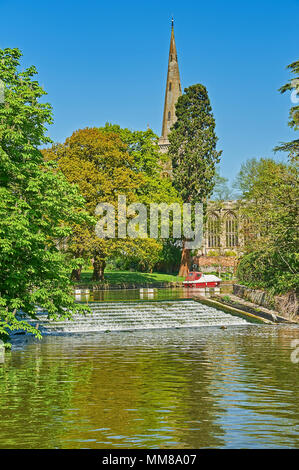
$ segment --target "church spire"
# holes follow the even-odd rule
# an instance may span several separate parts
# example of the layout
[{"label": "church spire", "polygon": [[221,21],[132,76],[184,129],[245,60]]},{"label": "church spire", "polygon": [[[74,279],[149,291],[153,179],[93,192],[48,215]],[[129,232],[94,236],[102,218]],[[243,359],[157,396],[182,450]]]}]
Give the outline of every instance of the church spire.
[{"label": "church spire", "polygon": [[166,151],[169,145],[168,136],[171,127],[176,120],[175,111],[175,105],[179,96],[182,94],[181,87],[178,63],[176,46],[174,34],[174,21],[172,17],[171,28],[171,34],[169,54],[168,68],[165,97],[162,130],[162,135],[159,141],[161,151]]}]

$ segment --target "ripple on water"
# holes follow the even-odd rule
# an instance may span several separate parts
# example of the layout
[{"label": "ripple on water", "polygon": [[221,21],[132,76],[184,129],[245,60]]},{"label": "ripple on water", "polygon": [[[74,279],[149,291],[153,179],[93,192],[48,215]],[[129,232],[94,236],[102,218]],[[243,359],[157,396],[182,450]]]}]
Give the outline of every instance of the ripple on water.
[{"label": "ripple on water", "polygon": [[291,340],[299,337],[299,328],[291,326],[245,325],[221,330],[217,328],[136,332],[132,333],[94,334],[54,337],[46,337],[40,342],[31,339],[22,350],[19,346],[7,355],[6,362],[0,368],[0,448],[172,448],[229,447],[299,447],[299,384],[298,377],[299,365],[290,362]]}]

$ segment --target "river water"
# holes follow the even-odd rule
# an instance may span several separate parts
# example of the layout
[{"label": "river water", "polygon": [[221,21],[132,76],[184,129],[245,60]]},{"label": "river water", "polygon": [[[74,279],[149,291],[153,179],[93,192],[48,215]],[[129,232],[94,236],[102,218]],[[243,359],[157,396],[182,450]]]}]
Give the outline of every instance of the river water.
[{"label": "river water", "polygon": [[75,294],[76,300],[83,302],[96,301],[121,301],[144,300],[176,300],[192,298],[199,296],[209,297],[213,294],[223,293],[228,294],[232,292],[232,284],[223,285],[223,286],[216,288],[186,288],[182,287],[170,288],[156,288],[128,289],[102,290],[91,292],[82,290]]},{"label": "river water", "polygon": [[6,354],[5,364],[0,364],[0,448],[98,448],[284,448],[299,448],[299,364],[291,361],[291,341],[299,338],[299,325],[263,325],[247,324],[226,328],[212,327],[101,333],[44,337],[41,341],[28,338],[25,345],[21,341],[15,343],[11,352]]}]

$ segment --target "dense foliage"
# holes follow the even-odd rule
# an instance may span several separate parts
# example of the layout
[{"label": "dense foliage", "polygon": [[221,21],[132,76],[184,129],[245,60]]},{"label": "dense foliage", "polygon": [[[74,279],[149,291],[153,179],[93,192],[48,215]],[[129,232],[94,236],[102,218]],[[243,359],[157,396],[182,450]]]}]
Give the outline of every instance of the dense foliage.
[{"label": "dense foliage", "polygon": [[[180,195],[184,203],[193,203],[206,202],[207,198],[211,193],[215,184],[215,176],[216,164],[219,163],[221,152],[216,150],[217,138],[215,132],[215,123],[210,102],[206,88],[202,84],[197,84],[185,89],[183,95],[179,97],[176,106],[176,114],[177,120],[173,126],[169,136],[170,145],[169,150],[169,154],[172,160],[173,174],[173,184]],[[179,275],[184,276],[188,273],[190,262],[190,251],[185,246],[183,241],[182,257]]]},{"label": "dense foliage", "polygon": [[[270,159],[262,159],[244,165],[239,175],[240,184],[245,188],[241,208],[242,216],[250,220],[251,233],[247,240],[245,248],[245,254],[239,264],[237,274],[240,281],[250,286],[271,289],[274,294],[298,289],[299,281],[298,269],[299,265],[298,244],[298,205],[299,197],[298,170],[294,163],[280,163]],[[252,170],[245,173],[244,168]]]},{"label": "dense foliage", "polygon": [[21,72],[18,70],[21,53],[18,49],[0,49],[0,78],[4,84],[5,96],[4,103],[0,103],[0,284],[0,335],[8,337],[8,330],[24,329],[39,335],[38,331],[29,326],[17,316],[21,310],[34,317],[37,305],[47,310],[50,317],[71,317],[72,312],[83,312],[83,308],[75,303],[72,295],[69,274],[72,265],[57,247],[59,241],[70,234],[72,223],[81,224],[87,217],[82,211],[84,201],[74,186],[69,184],[61,173],[53,172],[53,166],[45,162],[38,146],[49,143],[49,138],[45,135],[46,125],[52,123],[51,105],[41,103],[40,99],[45,93],[33,77],[36,73],[35,67],[31,67]]},{"label": "dense foliage", "polygon": [[[289,120],[288,125],[296,131],[299,129],[299,71],[299,61],[296,61],[288,65],[288,69],[295,75],[295,78],[290,79],[288,83],[282,86],[279,91],[282,93],[289,91],[291,92],[291,99],[295,106],[291,106],[289,114]],[[292,161],[298,161],[299,155],[299,139],[294,139],[293,141],[281,144],[275,148],[275,151],[286,151]]]},{"label": "dense foliage", "polygon": [[[145,131],[132,131],[108,124],[103,128],[88,128],[76,131],[62,144],[55,144],[52,148],[43,151],[46,160],[58,162],[59,167],[69,181],[78,185],[86,201],[86,207],[91,216],[95,214],[95,209],[98,203],[105,202],[113,205],[117,214],[119,194],[126,196],[127,205],[136,202],[145,204],[177,201],[178,197],[169,179],[162,177],[159,151],[157,143],[157,137],[151,130]],[[151,271],[160,260],[163,250],[163,241],[147,237],[143,239],[117,238],[117,231],[114,238],[98,238],[92,225],[80,226],[75,227],[72,235],[66,242],[67,251],[75,257],[93,258],[94,271],[93,280],[104,280],[104,271],[107,260],[112,258],[125,259],[127,264],[136,265],[143,271]],[[80,269],[73,273],[79,280]]]},{"label": "dense foliage", "polygon": [[[247,241],[245,254],[239,264],[237,274],[241,281],[250,286],[268,289],[275,293],[298,291],[299,283],[299,255],[298,251],[299,241],[299,220],[298,216],[299,198],[298,164],[299,152],[299,141],[295,139],[274,149],[288,152],[288,163],[276,162],[270,159],[252,159],[242,165],[237,181],[237,185],[242,194],[243,200],[243,215],[251,222],[251,236]],[[279,89],[283,93],[288,90],[292,91],[292,103],[298,103],[299,81],[299,61],[289,64],[288,68],[298,76]],[[296,105],[291,107],[289,115],[289,126],[297,132],[299,124],[299,107]]]},{"label": "dense foliage", "polygon": [[215,122],[206,88],[202,84],[197,84],[186,89],[183,95],[179,97],[176,106],[176,112],[177,120],[173,126],[169,138],[170,143],[169,154],[172,158],[173,174],[173,184],[182,197],[183,201],[192,203],[203,202],[209,195],[213,189],[214,183],[215,166],[219,162],[221,151],[216,150],[217,138],[215,132]]},{"label": "dense foliage", "polygon": [[230,187],[228,179],[220,175],[220,173],[219,168],[216,168],[214,176],[214,186],[213,191],[209,199],[213,201],[225,201],[232,200],[237,198],[237,194],[234,192],[233,188]]}]

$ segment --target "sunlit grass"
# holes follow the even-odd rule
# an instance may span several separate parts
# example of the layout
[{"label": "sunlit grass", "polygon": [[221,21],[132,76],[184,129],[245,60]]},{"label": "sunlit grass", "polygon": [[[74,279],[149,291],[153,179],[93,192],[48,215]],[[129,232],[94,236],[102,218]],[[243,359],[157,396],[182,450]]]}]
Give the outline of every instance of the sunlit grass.
[{"label": "sunlit grass", "polygon": [[[105,270],[105,278],[104,283],[111,284],[152,284],[166,282],[181,282],[185,278],[177,276],[168,274],[160,273],[152,272],[154,273],[147,273],[127,271],[117,271]],[[81,279],[79,284],[93,284],[92,277],[92,270],[86,270],[81,272]],[[101,282],[97,282],[98,285]]]}]

